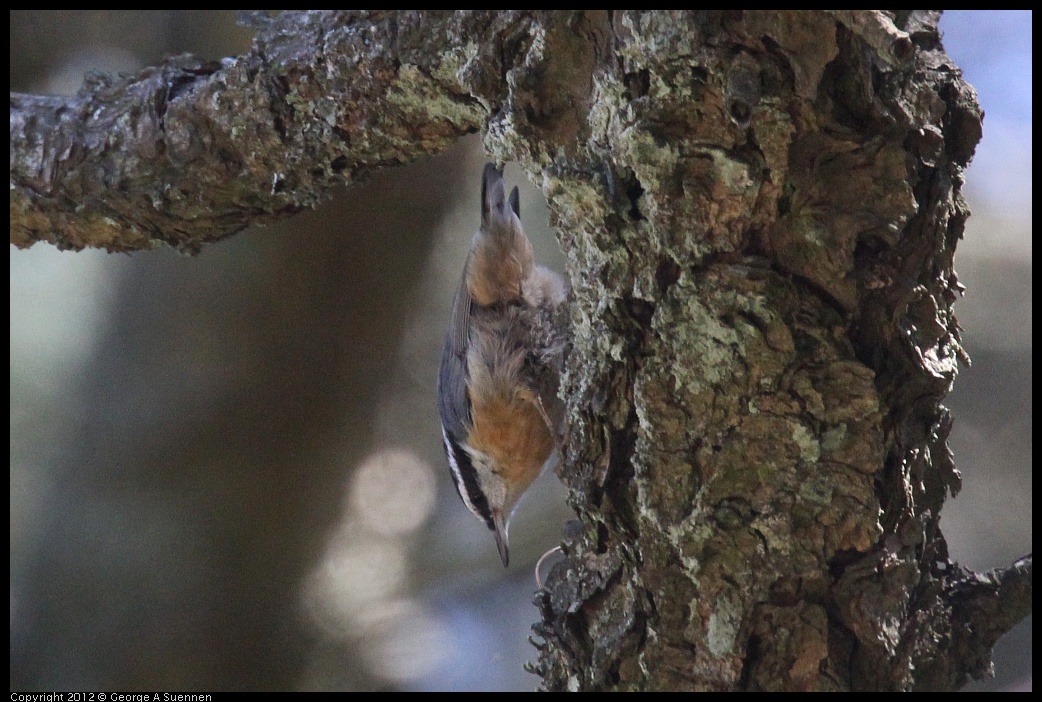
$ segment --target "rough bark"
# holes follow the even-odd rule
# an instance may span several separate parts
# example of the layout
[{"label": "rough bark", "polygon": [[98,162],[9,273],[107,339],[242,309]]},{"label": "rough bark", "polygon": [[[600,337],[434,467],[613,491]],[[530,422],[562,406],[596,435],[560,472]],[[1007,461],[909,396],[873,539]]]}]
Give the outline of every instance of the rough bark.
[{"label": "rough bark", "polygon": [[408,163],[444,150],[461,136],[479,130],[488,105],[461,88],[460,75],[499,76],[497,64],[476,47],[491,46],[503,23],[494,14],[317,12],[289,12],[263,23],[250,54],[216,63],[182,55],[136,75],[117,78],[94,76],[74,98],[11,94],[11,242],[24,248],[41,239],[63,249],[98,247],[121,252],[167,243],[187,252],[249,226],[291,215],[328,197],[333,187],[363,179],[370,170]]},{"label": "rough bark", "polygon": [[997,631],[956,604],[965,588],[1000,602],[998,580],[1030,578],[1030,565],[983,581],[950,564],[938,523],[941,504],[960,484],[946,441],[951,420],[941,403],[964,356],[951,306],[959,290],[951,259],[968,213],[959,195],[963,171],[982,132],[976,98],[942,51],[933,13],[836,15],[809,12],[590,14],[549,20],[520,62],[537,78],[517,76],[504,119],[492,121],[489,141],[506,157],[521,157],[543,182],[572,267],[575,341],[565,386],[572,423],[563,478],[572,489],[581,524],[538,602],[542,609],[540,674],[547,689],[950,689],[981,673]]},{"label": "rough bark", "polygon": [[960,289],[951,261],[968,212],[959,194],[963,171],[982,132],[974,93],[943,52],[932,12],[687,12],[287,14],[260,31],[253,53],[216,67],[182,58],[134,78],[95,85],[69,101],[12,96],[12,242],[126,250],[164,241],[187,250],[242,227],[311,205],[335,183],[356,181],[370,169],[409,162],[485,125],[487,148],[495,158],[520,161],[546,192],[572,278],[574,342],[563,387],[571,420],[562,475],[580,519],[537,602],[541,608],[539,673],[546,689],[879,689],[951,689],[988,671],[991,644],[1030,609],[1031,560],[987,577],[966,573],[950,562],[938,522],[941,505],[960,485],[947,442],[951,419],[941,403],[964,356],[951,306]]}]

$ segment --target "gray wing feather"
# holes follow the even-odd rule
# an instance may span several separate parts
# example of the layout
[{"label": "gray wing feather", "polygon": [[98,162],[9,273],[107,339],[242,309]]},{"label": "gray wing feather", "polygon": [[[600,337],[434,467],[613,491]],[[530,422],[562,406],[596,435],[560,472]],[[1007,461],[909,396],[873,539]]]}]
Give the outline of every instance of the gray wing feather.
[{"label": "gray wing feather", "polygon": [[438,392],[439,412],[444,429],[458,440],[464,439],[471,423],[470,401],[466,389],[467,375],[466,360],[469,342],[470,321],[472,302],[466,283],[465,271],[454,296],[450,324],[445,341],[438,378]]}]

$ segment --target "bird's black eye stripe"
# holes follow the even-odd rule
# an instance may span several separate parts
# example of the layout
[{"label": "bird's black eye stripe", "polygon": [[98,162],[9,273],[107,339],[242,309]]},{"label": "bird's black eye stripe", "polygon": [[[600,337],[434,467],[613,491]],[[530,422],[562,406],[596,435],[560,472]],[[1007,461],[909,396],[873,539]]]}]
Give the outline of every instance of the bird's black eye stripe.
[{"label": "bird's black eye stripe", "polygon": [[459,471],[452,471],[456,489],[462,501],[467,505],[472,507],[479,517],[483,519],[490,530],[495,529],[487,499],[480,487],[478,480],[477,473],[470,456],[450,433],[446,432],[446,450],[451,453],[448,457],[451,465],[456,467]]}]

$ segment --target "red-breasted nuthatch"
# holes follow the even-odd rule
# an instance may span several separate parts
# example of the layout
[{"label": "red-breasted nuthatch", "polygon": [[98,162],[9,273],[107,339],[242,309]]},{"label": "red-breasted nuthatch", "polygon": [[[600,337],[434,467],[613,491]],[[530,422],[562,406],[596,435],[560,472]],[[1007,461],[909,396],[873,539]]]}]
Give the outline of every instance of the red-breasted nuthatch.
[{"label": "red-breasted nuthatch", "polygon": [[502,170],[489,162],[484,169],[481,202],[481,226],[476,232],[454,300],[439,372],[437,394],[445,448],[457,491],[467,507],[493,531],[503,564],[508,565],[508,530],[510,518],[519,499],[554,456],[559,444],[563,409],[557,391],[567,336],[565,317],[566,282],[558,273],[534,264],[532,247],[520,224],[517,187],[506,198]]}]

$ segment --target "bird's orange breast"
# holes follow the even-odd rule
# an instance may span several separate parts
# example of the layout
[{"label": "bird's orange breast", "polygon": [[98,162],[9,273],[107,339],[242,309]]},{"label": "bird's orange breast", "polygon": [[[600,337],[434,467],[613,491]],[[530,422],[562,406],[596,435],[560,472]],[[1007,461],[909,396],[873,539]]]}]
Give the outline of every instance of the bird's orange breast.
[{"label": "bird's orange breast", "polygon": [[530,401],[514,393],[510,398],[496,395],[472,407],[473,428],[469,436],[469,442],[473,448],[492,458],[492,466],[502,479],[521,493],[538,477],[540,470],[555,448],[556,440],[538,408]]}]

